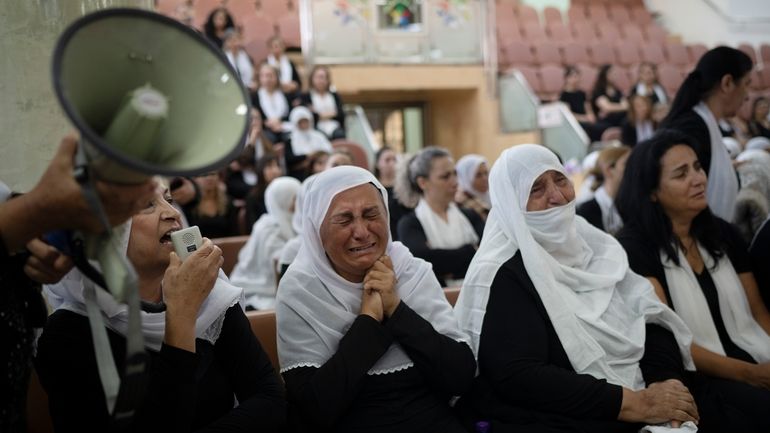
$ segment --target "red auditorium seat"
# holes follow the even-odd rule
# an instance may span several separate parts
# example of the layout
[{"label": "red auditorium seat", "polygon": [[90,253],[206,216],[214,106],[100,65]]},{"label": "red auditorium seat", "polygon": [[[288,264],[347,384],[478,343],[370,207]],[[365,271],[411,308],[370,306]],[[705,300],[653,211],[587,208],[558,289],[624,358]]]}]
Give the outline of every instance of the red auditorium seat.
[{"label": "red auditorium seat", "polygon": [[518,22],[514,19],[507,21],[501,22],[498,15],[497,28],[497,33],[498,41],[504,44],[513,40],[518,40],[522,38],[522,33],[520,28]]},{"label": "red auditorium seat", "polygon": [[595,2],[588,5],[588,15],[593,22],[598,23],[602,22],[606,22],[610,20],[606,5],[603,3]]},{"label": "red auditorium seat", "polygon": [[631,18],[633,22],[640,26],[647,26],[653,22],[652,16],[648,10],[643,6],[639,7],[634,7],[630,9]]},{"label": "red auditorium seat", "polygon": [[530,22],[539,22],[539,17],[537,11],[533,7],[525,5],[521,5],[518,9],[518,15],[519,21],[523,23]]},{"label": "red auditorium seat", "polygon": [[615,53],[611,45],[607,43],[603,42],[597,42],[590,45],[590,56],[592,64],[596,66],[600,66],[606,64],[617,64]]},{"label": "red auditorium seat", "polygon": [[520,65],[531,65],[535,63],[535,61],[530,44],[520,40],[508,42],[504,47],[504,50],[506,54],[506,58],[510,65],[517,68]]},{"label": "red auditorium seat", "polygon": [[593,22],[587,21],[583,21],[581,22],[575,22],[570,24],[571,30],[572,28],[572,33],[576,40],[587,42],[592,42],[596,40],[597,36]]},{"label": "red auditorium seat", "polygon": [[746,54],[751,58],[752,61],[756,66],[757,62],[757,57],[756,52],[754,48],[751,44],[745,43],[741,43],[743,44],[739,44],[738,49]]},{"label": "red auditorium seat", "polygon": [[598,75],[598,71],[596,67],[590,65],[584,64],[580,64],[575,67],[581,72],[581,77],[580,88],[588,94],[592,92],[596,79]]},{"label": "red auditorium seat", "polygon": [[552,23],[548,25],[546,30],[551,40],[561,42],[567,42],[573,39],[572,35],[570,31],[566,25],[562,23]]},{"label": "red auditorium seat", "polygon": [[230,10],[233,17],[237,22],[241,22],[248,17],[257,13],[255,6],[254,0],[227,0],[227,6],[228,10]]},{"label": "red auditorium seat", "polygon": [[655,44],[645,43],[640,46],[641,61],[652,63],[657,65],[665,62],[665,57],[663,49],[661,45]]},{"label": "red auditorium seat", "polygon": [[766,69],[770,67],[770,44],[766,44],[764,43],[760,45],[760,47],[759,51],[763,61],[763,65]]},{"label": "red auditorium seat", "polygon": [[683,80],[680,69],[670,64],[662,64],[658,66],[658,75],[660,83],[665,89],[667,93],[673,97],[681,84]]},{"label": "red auditorium seat", "polygon": [[644,36],[641,28],[635,25],[628,25],[620,27],[626,40],[635,41],[641,44],[644,40]]},{"label": "red auditorium seat", "polygon": [[563,22],[560,10],[557,8],[548,6],[544,8],[544,21],[547,26],[553,23],[563,23]]},{"label": "red auditorium seat", "polygon": [[212,239],[212,242],[222,250],[223,263],[221,268],[228,277],[238,261],[238,254],[249,238],[248,234],[245,236],[238,236]]},{"label": "red auditorium seat", "polygon": [[528,22],[522,22],[523,37],[527,40],[531,42],[537,42],[546,40],[547,36],[543,27],[537,22],[530,21]]},{"label": "red auditorium seat", "polygon": [[184,0],[156,0],[156,11],[161,14],[172,17],[176,15],[175,14],[177,8],[184,3]]},{"label": "red auditorium seat", "polygon": [[542,92],[545,97],[540,99],[552,100],[557,99],[564,85],[564,71],[562,67],[554,65],[545,65],[540,68],[540,74],[542,85]]},{"label": "red auditorium seat", "polygon": [[615,65],[610,70],[608,78],[618,87],[623,94],[627,94],[629,91],[633,83],[628,69],[624,67]]},{"label": "red auditorium seat", "polygon": [[683,44],[675,42],[671,42],[663,45],[668,63],[681,67],[690,64],[690,60],[689,55],[686,48]]},{"label": "red auditorium seat", "polygon": [[550,64],[551,65],[559,65],[563,63],[562,58],[558,44],[554,42],[544,41],[533,44],[535,60],[537,64],[542,65]]},{"label": "red auditorium seat", "polygon": [[278,22],[279,33],[283,39],[287,47],[292,47],[301,48],[300,20],[298,14],[288,14],[279,19]]},{"label": "red auditorium seat", "polygon": [[524,65],[513,65],[514,68],[519,70],[525,78],[532,91],[538,94],[541,92],[542,88],[540,77],[536,69],[530,66]]},{"label": "red auditorium seat", "polygon": [[621,24],[625,25],[631,21],[629,10],[625,4],[616,3],[612,3],[610,6],[610,14],[613,22],[617,24]]},{"label": "red auditorium seat", "polygon": [[757,68],[752,71],[751,78],[750,89],[754,91],[759,92],[763,91],[766,87],[764,83],[763,77],[761,73]]},{"label": "red auditorium seat", "polygon": [[570,24],[578,22],[583,22],[588,21],[588,17],[586,15],[586,11],[584,7],[573,6],[568,9],[567,14],[568,21]]},{"label": "red auditorium seat", "polygon": [[576,42],[569,42],[564,45],[563,56],[564,63],[572,65],[586,64],[590,62],[588,51],[586,44],[582,42],[574,41]]},{"label": "red auditorium seat", "polygon": [[646,40],[650,42],[662,44],[666,42],[667,38],[667,34],[666,30],[662,28],[655,24],[650,24],[645,28]]},{"label": "red auditorium seat", "polygon": [[693,44],[687,46],[689,52],[690,64],[696,64],[699,60],[709,49],[703,44]]},{"label": "red auditorium seat", "polygon": [[597,28],[599,35],[599,39],[605,42],[612,44],[620,40],[621,38],[620,33],[617,26],[612,22],[605,22],[597,23]]},{"label": "red auditorium seat", "polygon": [[298,14],[297,8],[291,9],[288,0],[246,0],[250,3],[254,4],[259,13],[273,18],[275,21],[287,14],[291,13],[299,15]]}]

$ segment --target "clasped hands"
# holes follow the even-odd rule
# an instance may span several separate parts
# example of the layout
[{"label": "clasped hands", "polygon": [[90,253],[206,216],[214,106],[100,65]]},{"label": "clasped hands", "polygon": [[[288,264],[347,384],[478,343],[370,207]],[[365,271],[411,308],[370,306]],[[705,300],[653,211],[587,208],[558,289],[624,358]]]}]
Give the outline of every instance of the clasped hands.
[{"label": "clasped hands", "polygon": [[394,313],[400,302],[396,289],[396,278],[392,262],[389,256],[383,254],[367,272],[363,281],[363,288],[361,308],[360,313],[368,315],[380,322],[385,318],[389,317]]}]

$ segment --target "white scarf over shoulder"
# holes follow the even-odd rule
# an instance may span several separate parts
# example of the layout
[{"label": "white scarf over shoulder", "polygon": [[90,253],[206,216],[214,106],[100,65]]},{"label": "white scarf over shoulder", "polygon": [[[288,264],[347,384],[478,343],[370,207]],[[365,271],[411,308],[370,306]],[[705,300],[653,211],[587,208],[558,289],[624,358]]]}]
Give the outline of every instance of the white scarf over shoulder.
[{"label": "white scarf over shoulder", "polygon": [[272,54],[267,55],[267,61],[270,65],[275,67],[279,69],[280,76],[279,77],[279,81],[283,84],[291,82],[293,77],[293,69],[290,61],[285,54],[281,55],[280,59],[276,59],[276,57]]},{"label": "white scarf over shoulder", "polygon": [[530,188],[539,176],[549,170],[564,171],[553,153],[540,145],[518,145],[504,151],[491,170],[490,187],[492,206],[480,247],[470,266],[455,309],[462,329],[470,334],[474,353],[478,356],[480,337],[491,285],[501,266],[520,251],[526,271],[543,303],[553,326],[575,371],[635,390],[645,387],[639,364],[644,352],[646,323],[658,324],[672,331],[675,336],[687,368],[694,369],[690,351],[691,336],[684,322],[670,309],[658,300],[649,281],[631,271],[624,250],[613,237],[597,229],[575,214],[574,200],[567,205],[542,211],[526,212]]},{"label": "white scarf over shoulder", "polygon": [[[97,303],[107,327],[121,335],[126,336],[128,329],[128,306],[117,302],[110,294],[98,288],[76,268],[71,271],[58,283],[44,286],[46,297],[53,310],[65,309],[84,316],[88,316],[83,292],[87,286],[94,286]],[[242,299],[242,290],[230,283],[224,273],[220,269],[218,279],[209,295],[201,306],[196,320],[195,331],[196,337],[215,344],[220,334],[226,311]],[[165,334],[165,313],[149,313],[142,311],[142,330],[146,347],[154,351],[160,351]],[[122,240],[124,252],[127,248],[131,227],[130,220],[123,229],[124,236]]]},{"label": "white scarf over shoulder", "polygon": [[249,239],[239,252],[238,261],[231,274],[231,279],[234,284],[244,288],[246,305],[259,309],[268,309],[273,307],[277,283],[275,265],[284,246],[295,234],[291,224],[292,216],[291,208],[295,197],[300,188],[299,181],[291,177],[280,177],[273,180],[265,190],[265,203],[267,212],[254,223]]},{"label": "white scarf over shoulder", "polygon": [[739,187],[736,173],[733,167],[732,161],[726,148],[723,143],[722,136],[716,119],[705,103],[701,102],[692,109],[703,119],[707,126],[711,143],[703,143],[709,146],[711,157],[710,166],[708,171],[707,198],[710,209],[714,214],[732,223]]},{"label": "white scarf over shoulder", "polygon": [[457,163],[456,167],[458,182],[461,190],[471,195],[482,203],[486,208],[490,208],[489,192],[482,193],[478,191],[472,186],[477,172],[480,165],[483,164],[489,165],[487,160],[483,156],[474,154],[464,155]]},{"label": "white scarf over shoulder", "polygon": [[463,214],[455,203],[450,202],[447,211],[447,219],[445,220],[435,213],[428,204],[422,197],[415,209],[415,214],[421,225],[426,236],[429,247],[433,249],[456,249],[468,244],[476,244],[479,240],[478,236],[468,218]]},{"label": "white scarf over shoulder", "polygon": [[291,222],[295,236],[285,244],[281,251],[279,259],[279,270],[285,265],[289,265],[293,262],[297,255],[301,246],[302,220],[303,215],[302,210],[305,195],[316,176],[315,174],[308,177],[303,181],[299,191],[297,192],[295,200],[295,207]]},{"label": "white scarf over shoulder", "polygon": [[[352,283],[341,277],[333,268],[322,245],[319,230],[333,199],[337,194],[360,185],[371,184],[380,191],[387,210],[387,192],[370,172],[354,166],[340,166],[325,171],[317,176],[308,191],[303,204],[302,247],[297,257],[280,281],[276,306],[278,356],[282,372],[299,367],[320,367],[337,351],[339,343],[360,313],[363,283]],[[436,331],[458,341],[468,341],[460,330],[450,305],[432,271],[430,264],[413,256],[400,242],[392,242],[389,235],[386,252],[392,260],[397,281],[396,289],[401,300],[431,324]],[[369,375],[390,373],[413,367],[413,362],[397,343],[393,343],[386,352],[369,370]]]}]

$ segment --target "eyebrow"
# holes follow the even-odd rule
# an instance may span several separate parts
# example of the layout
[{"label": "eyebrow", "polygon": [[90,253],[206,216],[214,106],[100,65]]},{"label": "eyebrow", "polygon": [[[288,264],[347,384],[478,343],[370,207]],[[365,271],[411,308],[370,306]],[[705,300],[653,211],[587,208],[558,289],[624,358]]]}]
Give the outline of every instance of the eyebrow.
[{"label": "eyebrow", "polygon": [[676,167],[671,170],[672,173],[675,173],[679,171],[682,171],[686,169],[690,166],[690,163],[684,163]]}]

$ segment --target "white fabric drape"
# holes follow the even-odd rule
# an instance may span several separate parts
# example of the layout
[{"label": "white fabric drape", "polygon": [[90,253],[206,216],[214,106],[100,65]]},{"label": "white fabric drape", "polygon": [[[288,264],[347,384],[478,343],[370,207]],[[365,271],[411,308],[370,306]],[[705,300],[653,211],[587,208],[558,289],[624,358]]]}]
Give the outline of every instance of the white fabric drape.
[{"label": "white fabric drape", "polygon": [[623,221],[614,203],[614,200],[607,194],[606,189],[602,186],[596,190],[594,196],[601,210],[604,229],[608,234],[615,235],[623,226]]},{"label": "white fabric drape", "polygon": [[644,121],[640,122],[637,122],[635,127],[637,136],[637,144],[652,137],[654,133],[654,129],[651,121]]},{"label": "white fabric drape", "polygon": [[[326,136],[313,128],[314,121],[313,116],[309,109],[302,106],[297,106],[291,111],[290,118],[290,122],[292,126],[291,139],[291,145],[294,155],[307,155],[317,151],[325,151],[331,153],[333,150],[331,144]],[[299,128],[299,122],[304,119],[309,122],[309,127],[303,130]]]},{"label": "white fabric drape", "polygon": [[637,390],[645,386],[639,365],[644,350],[646,322],[658,324],[672,331],[676,338],[687,368],[694,368],[689,348],[691,336],[683,321],[657,298],[649,281],[631,271],[624,250],[614,238],[590,225],[581,217],[575,217],[575,200],[566,205],[537,212],[525,211],[531,186],[539,176],[549,170],[564,171],[553,153],[540,145],[518,145],[503,152],[491,170],[490,187],[492,206],[480,247],[470,266],[455,309],[462,329],[469,333],[474,353],[478,356],[480,337],[491,285],[501,266],[520,251],[525,268],[543,303],[555,330],[575,371],[605,379],[611,383]]},{"label": "white fabric drape", "polygon": [[283,84],[291,82],[293,77],[293,73],[292,66],[290,61],[286,55],[281,55],[280,59],[276,59],[272,53],[267,56],[267,61],[270,65],[278,68],[279,72],[279,81]]},{"label": "white fabric drape", "polygon": [[731,159],[723,143],[717,120],[707,106],[702,101],[692,109],[704,120],[708,128],[710,143],[706,144],[710,147],[711,160],[708,172],[707,197],[710,209],[714,214],[727,221],[732,221],[739,187],[737,177],[732,165]]},{"label": "white fabric drape", "polygon": [[[372,184],[382,193],[383,204],[387,210],[387,192],[371,173],[358,167],[340,166],[323,172],[317,176],[308,191],[303,204],[302,246],[297,257],[281,280],[277,296],[276,313],[278,333],[278,355],[282,372],[299,367],[321,367],[337,350],[339,342],[359,313],[363,283],[353,283],[341,277],[333,268],[323,247],[319,232],[321,224],[334,197],[341,192],[361,185]],[[380,241],[387,242],[386,252],[392,260],[397,280],[396,289],[401,300],[430,323],[438,332],[458,341],[468,341],[459,329],[451,308],[428,263],[415,257],[399,242],[392,242],[389,237]],[[385,374],[402,370],[413,366],[412,360],[397,343],[393,343],[386,352],[369,370],[369,374]]]},{"label": "white fabric drape", "polygon": [[480,164],[485,164],[489,166],[488,161],[482,155],[470,154],[462,157],[457,163],[455,167],[457,172],[458,183],[461,189],[481,202],[484,206],[488,208],[491,206],[488,191],[483,193],[480,192],[473,187],[473,183]]},{"label": "white fabric drape", "polygon": [[246,52],[239,49],[235,55],[230,51],[225,52],[226,56],[231,64],[237,71],[245,87],[248,87],[254,80],[254,68],[250,58]]},{"label": "white fabric drape", "polygon": [[278,88],[271,93],[264,88],[260,88],[258,91],[258,98],[260,106],[264,113],[266,119],[283,119],[289,112],[289,106],[285,96]]},{"label": "white fabric drape", "polygon": [[425,233],[429,247],[433,249],[456,249],[468,244],[473,244],[478,243],[479,239],[471,223],[467,218],[454,203],[450,203],[447,212],[447,220],[443,219],[433,211],[425,200],[421,198],[415,210],[415,214],[421,225]]},{"label": "white fabric drape", "polygon": [[[703,272],[709,272],[717,289],[720,312],[727,332],[731,340],[739,347],[751,355],[759,363],[770,361],[770,337],[754,319],[742,284],[732,264],[726,255],[719,259],[714,270],[714,260],[699,243],[698,247],[705,266]],[[693,342],[713,352],[724,356],[725,354],[705,297],[694,273],[681,249],[679,249],[679,267],[670,260],[663,250],[660,255],[664,268],[667,283],[677,314],[682,318],[693,333]]]}]

